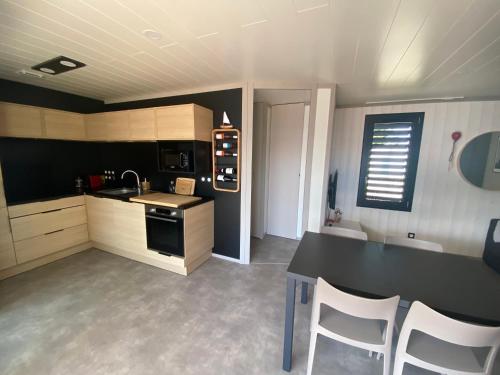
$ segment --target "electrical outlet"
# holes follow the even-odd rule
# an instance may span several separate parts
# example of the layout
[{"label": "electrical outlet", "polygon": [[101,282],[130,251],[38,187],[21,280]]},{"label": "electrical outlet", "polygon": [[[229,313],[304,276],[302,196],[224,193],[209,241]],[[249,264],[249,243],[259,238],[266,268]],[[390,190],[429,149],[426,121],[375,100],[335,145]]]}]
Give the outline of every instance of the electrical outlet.
[{"label": "electrical outlet", "polygon": [[408,238],[415,239],[415,233],[411,232],[408,232]]}]

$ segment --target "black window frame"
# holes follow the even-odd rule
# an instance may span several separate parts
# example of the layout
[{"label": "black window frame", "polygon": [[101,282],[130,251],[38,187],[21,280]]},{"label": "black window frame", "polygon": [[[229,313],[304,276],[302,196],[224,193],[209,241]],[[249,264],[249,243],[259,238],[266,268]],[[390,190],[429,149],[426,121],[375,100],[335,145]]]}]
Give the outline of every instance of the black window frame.
[{"label": "black window frame", "polygon": [[[365,121],[362,150],[358,187],[357,206],[361,207],[411,212],[412,208],[419,157],[422,137],[425,112],[410,112],[408,113],[374,114],[365,116]],[[372,200],[366,199],[366,191],[368,176],[369,158],[374,132],[375,124],[380,123],[398,123],[396,122],[412,123],[412,138],[408,155],[407,174],[405,180],[405,187],[403,193],[403,200],[400,202],[395,202],[379,200]]]}]

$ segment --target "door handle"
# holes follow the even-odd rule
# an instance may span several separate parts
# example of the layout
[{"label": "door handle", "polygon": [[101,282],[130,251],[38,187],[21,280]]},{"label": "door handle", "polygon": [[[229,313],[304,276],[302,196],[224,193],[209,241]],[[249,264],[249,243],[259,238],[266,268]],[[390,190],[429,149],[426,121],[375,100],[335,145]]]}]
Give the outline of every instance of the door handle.
[{"label": "door handle", "polygon": [[177,223],[178,221],[179,220],[173,219],[163,218],[155,216],[150,215],[146,215],[146,218],[150,218],[150,219],[163,221]]}]

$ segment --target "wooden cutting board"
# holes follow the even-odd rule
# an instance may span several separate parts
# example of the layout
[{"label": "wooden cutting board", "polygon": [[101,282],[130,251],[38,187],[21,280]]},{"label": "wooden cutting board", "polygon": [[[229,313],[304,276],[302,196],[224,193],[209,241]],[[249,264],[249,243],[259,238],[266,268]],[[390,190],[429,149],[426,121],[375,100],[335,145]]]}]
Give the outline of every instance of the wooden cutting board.
[{"label": "wooden cutting board", "polygon": [[188,195],[192,195],[194,194],[195,184],[195,179],[189,178],[178,178],[176,179],[175,192],[177,194]]},{"label": "wooden cutting board", "polygon": [[130,199],[130,201],[141,203],[157,205],[176,208],[188,204],[201,200],[202,198],[198,197],[181,195],[164,193],[150,193],[135,197]]}]

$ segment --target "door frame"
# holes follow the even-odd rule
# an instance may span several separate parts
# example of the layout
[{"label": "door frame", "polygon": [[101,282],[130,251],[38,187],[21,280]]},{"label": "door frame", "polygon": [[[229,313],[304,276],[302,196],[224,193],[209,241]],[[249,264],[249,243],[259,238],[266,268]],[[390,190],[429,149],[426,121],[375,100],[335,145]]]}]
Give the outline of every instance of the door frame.
[{"label": "door frame", "polygon": [[[315,113],[318,84],[307,82],[290,82],[252,81],[244,83],[243,87],[242,104],[243,113],[242,126],[242,145],[241,159],[242,164],[241,187],[240,240],[240,263],[245,264],[250,264],[251,206],[252,166],[253,126],[253,111],[254,91],[257,89],[280,89],[311,90],[310,112],[308,127],[308,153],[312,148],[314,133],[314,122],[315,116],[311,115]],[[306,188],[309,183],[311,175],[311,169],[312,155],[308,155],[305,166],[304,184]],[[303,207],[303,215],[308,216],[309,200],[308,190],[305,188]]]}]

